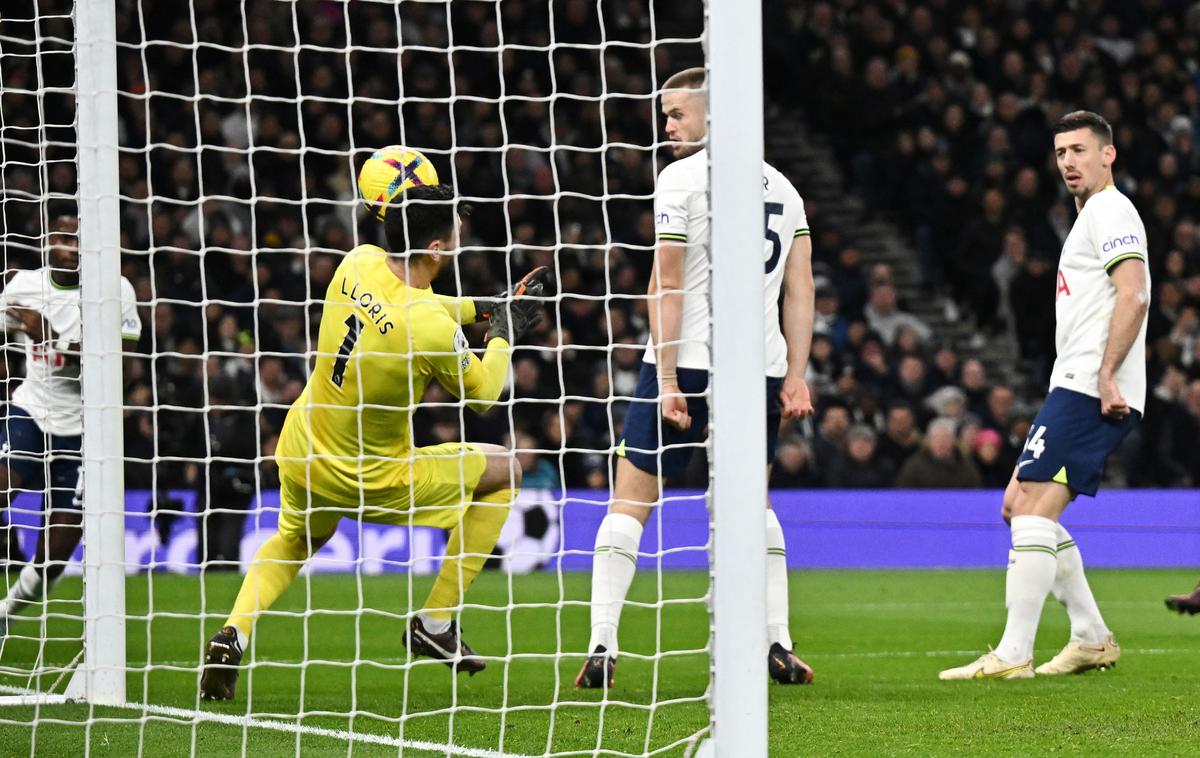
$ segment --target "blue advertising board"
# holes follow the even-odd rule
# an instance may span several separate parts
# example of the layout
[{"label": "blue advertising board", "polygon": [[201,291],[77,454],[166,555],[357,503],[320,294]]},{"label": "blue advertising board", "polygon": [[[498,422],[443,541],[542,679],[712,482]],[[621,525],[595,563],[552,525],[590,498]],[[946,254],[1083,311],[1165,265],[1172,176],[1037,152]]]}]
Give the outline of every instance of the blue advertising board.
[{"label": "blue advertising board", "polygon": [[[777,491],[771,494],[788,542],[788,565],[794,568],[995,568],[1005,566],[1010,535],[999,517],[999,491],[846,491]],[[1193,490],[1111,490],[1094,499],[1081,498],[1069,508],[1063,522],[1079,543],[1088,567],[1200,567],[1200,492]],[[517,574],[534,570],[588,570],[597,527],[607,510],[607,491],[569,491],[563,499],[546,490],[523,491],[500,540],[503,567]],[[311,570],[373,574],[394,571],[433,572],[445,545],[446,533],[437,529],[382,526],[343,519],[336,535],[314,559]],[[198,570],[195,493],[184,491],[170,493],[183,510],[177,513],[164,543],[154,523],[150,491],[129,491],[126,498],[126,562],[129,573],[149,569],[189,572]],[[700,569],[708,567],[709,521],[703,492],[671,490],[645,529],[639,560],[641,568]],[[278,492],[264,492],[247,515],[241,547],[243,570],[257,547],[274,532],[278,511]],[[9,519],[22,528],[23,544],[30,555],[41,518],[40,496],[25,492],[14,500]]]}]

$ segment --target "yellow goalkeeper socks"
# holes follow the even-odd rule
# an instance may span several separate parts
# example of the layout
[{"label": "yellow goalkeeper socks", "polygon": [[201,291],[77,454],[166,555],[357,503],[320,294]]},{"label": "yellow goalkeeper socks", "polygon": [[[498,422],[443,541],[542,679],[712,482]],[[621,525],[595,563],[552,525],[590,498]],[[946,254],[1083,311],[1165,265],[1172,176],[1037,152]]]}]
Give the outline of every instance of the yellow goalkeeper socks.
[{"label": "yellow goalkeeper socks", "polygon": [[245,638],[249,637],[255,620],[260,612],[269,608],[291,584],[309,554],[307,539],[287,539],[277,533],[260,546],[245,577],[229,618],[226,623],[237,628]]},{"label": "yellow goalkeeper socks", "polygon": [[463,595],[473,582],[497,543],[510,508],[518,493],[517,489],[505,489],[476,497],[476,502],[466,508],[461,519],[450,535],[444,560],[435,583],[424,606],[423,612],[434,619],[449,620],[452,616],[452,610],[460,604]]}]

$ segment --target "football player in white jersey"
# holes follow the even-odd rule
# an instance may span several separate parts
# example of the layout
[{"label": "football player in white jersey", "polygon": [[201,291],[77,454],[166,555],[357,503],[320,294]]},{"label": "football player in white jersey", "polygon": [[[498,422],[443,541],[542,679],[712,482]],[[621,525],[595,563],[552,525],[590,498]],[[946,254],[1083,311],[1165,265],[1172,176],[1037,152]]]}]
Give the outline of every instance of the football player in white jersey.
[{"label": "football player in white jersey", "polygon": [[[705,398],[710,368],[708,157],[701,144],[706,135],[705,71],[696,67],[675,74],[665,83],[661,106],[676,162],[664,168],[657,181],[655,205],[657,248],[648,294],[651,337],[617,451],[616,480],[610,509],[597,531],[593,564],[589,657],[576,679],[576,687],[612,687],[618,650],[617,632],[621,610],[634,575],[643,527],[661,496],[662,480],[679,477],[707,435],[708,409]],[[765,237],[747,242],[746,260],[765,267],[765,299],[768,465],[772,460],[781,417],[804,417],[813,411],[805,376],[813,327],[814,297],[810,239],[802,199],[788,180],[765,162],[763,166]],[[788,628],[787,568],[782,526],[768,506],[766,516],[768,557],[767,616],[769,644],[768,673],[779,683],[809,683],[813,671],[794,654]],[[783,332],[780,328],[779,296],[784,291]]]},{"label": "football player in white jersey", "polygon": [[[0,603],[0,639],[7,633],[10,618],[32,603],[42,601],[65,568],[82,536],[82,403],[80,383],[80,359],[81,319],[78,238],[78,220],[73,214],[56,217],[48,238],[48,265],[40,269],[16,271],[0,295],[0,304],[9,336],[22,342],[25,355],[25,378],[14,392],[0,427],[0,488],[7,504],[16,490],[43,490],[48,505],[34,563],[25,566]],[[122,278],[122,335],[126,351],[135,349],[142,328],[131,283]]]},{"label": "football player in white jersey", "polygon": [[[1145,340],[1150,288],[1145,229],[1133,204],[1113,185],[1112,166],[1116,156],[1111,126],[1098,114],[1078,110],[1063,117],[1055,129],[1054,145],[1058,169],[1079,213],[1061,252],[1056,291],[1056,358],[1045,403],[1035,420],[1004,496],[1003,515],[1011,526],[1012,544],[1007,573],[1006,601],[1008,616],[1004,634],[994,651],[967,665],[942,671],[940,679],[1023,679],[1041,675],[1059,675],[1112,666],[1120,656],[1120,649],[1104,622],[1086,579],[1078,546],[1058,521],[1067,506],[1079,493],[1095,496],[1107,458],[1119,445],[1143,413],[1146,387]],[[1071,640],[1055,658],[1033,669],[1033,645],[1045,598],[1050,592],[1066,606],[1071,623]]]}]

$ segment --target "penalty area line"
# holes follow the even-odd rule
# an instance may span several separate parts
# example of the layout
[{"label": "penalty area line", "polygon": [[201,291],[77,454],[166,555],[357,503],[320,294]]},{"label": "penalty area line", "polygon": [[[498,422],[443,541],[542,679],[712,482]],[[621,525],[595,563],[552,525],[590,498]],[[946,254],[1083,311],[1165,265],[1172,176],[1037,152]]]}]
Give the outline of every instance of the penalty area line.
[{"label": "penalty area line", "polygon": [[[153,704],[123,703],[95,707],[114,708],[141,712],[146,716],[157,716],[197,723],[207,722],[225,725],[329,738],[347,742],[371,744],[460,756],[464,758],[530,758],[521,754],[503,753],[495,750],[416,740],[405,739],[367,732],[358,732],[284,722],[271,719],[261,719],[250,716],[219,713]],[[22,688],[0,685],[0,691],[17,697],[0,698],[0,705],[44,706],[59,705],[84,702],[68,700],[64,695],[44,694]]]}]

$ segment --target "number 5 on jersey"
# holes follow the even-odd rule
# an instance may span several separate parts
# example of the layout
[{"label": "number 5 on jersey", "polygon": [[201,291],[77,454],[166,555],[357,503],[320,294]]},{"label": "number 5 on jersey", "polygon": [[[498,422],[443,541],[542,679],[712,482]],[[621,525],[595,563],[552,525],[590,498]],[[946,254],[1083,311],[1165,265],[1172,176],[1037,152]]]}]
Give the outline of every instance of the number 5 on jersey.
[{"label": "number 5 on jersey", "polygon": [[765,214],[765,238],[772,244],[772,251],[765,265],[765,273],[769,274],[777,267],[782,251],[782,241],[778,233],[770,227],[773,216],[782,218],[784,207],[782,203],[772,202],[766,202],[764,206]]}]

